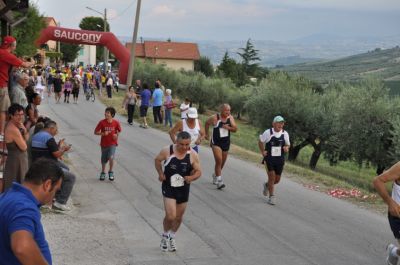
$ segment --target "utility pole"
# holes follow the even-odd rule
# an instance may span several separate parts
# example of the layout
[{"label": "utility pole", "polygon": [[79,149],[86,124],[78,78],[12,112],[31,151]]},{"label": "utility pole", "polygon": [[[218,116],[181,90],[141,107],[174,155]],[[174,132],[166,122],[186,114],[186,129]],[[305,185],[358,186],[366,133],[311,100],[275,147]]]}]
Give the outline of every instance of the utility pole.
[{"label": "utility pole", "polygon": [[133,85],[133,78],[135,59],[135,48],[137,39],[138,27],[139,23],[139,19],[141,4],[141,0],[137,0],[137,4],[135,20],[133,35],[131,49],[130,53],[131,53],[130,59],[128,72],[127,79],[127,86]]},{"label": "utility pole", "polygon": [[[108,69],[108,50],[106,46],[103,46],[104,50],[104,65],[105,73],[107,73]],[[108,31],[107,30],[107,10],[105,7],[104,12],[104,32]]]}]

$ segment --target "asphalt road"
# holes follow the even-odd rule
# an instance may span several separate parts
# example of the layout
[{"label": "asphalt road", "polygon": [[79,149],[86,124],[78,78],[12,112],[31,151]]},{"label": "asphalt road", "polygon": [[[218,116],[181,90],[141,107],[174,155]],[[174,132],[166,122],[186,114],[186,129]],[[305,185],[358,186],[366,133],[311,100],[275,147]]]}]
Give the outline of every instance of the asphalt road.
[{"label": "asphalt road", "polygon": [[211,150],[205,146],[200,148],[200,159],[203,173],[201,178],[192,184],[189,204],[181,227],[176,236],[178,251],[175,253],[162,253],[159,248],[160,236],[162,229],[163,208],[160,184],[154,166],[154,158],[162,147],[171,144],[167,134],[156,130],[128,126],[124,117],[117,117],[121,122],[123,129],[117,150],[115,172],[116,182],[98,181],[100,155],[99,138],[92,133],[99,120],[103,118],[104,106],[98,102],[87,102],[82,99],[78,104],[43,104],[40,108],[41,112],[50,116],[59,123],[61,135],[74,147],[69,155],[78,178],[73,194],[74,211],[63,219],[65,224],[74,223],[75,228],[58,228],[58,240],[50,235],[50,244],[56,251],[52,253],[57,264],[170,264],[217,265],[221,264],[314,265],[352,265],[385,264],[385,248],[387,243],[393,240],[386,218],[353,205],[318,192],[308,190],[284,177],[277,189],[277,205],[273,206],[267,204],[261,195],[262,185],[266,174],[262,169],[253,164],[229,156],[223,175],[227,188],[219,192],[211,182],[213,163]]}]

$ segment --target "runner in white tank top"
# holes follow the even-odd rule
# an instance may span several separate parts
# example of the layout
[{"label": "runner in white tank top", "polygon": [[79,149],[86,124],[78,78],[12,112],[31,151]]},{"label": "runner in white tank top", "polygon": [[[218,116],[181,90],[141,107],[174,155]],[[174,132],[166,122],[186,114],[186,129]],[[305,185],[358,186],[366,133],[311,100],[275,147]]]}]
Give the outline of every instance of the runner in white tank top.
[{"label": "runner in white tank top", "polygon": [[[373,184],[378,193],[384,201],[388,206],[388,218],[390,226],[394,236],[400,245],[400,162],[398,162],[389,169],[378,176],[373,180]],[[387,264],[398,264],[400,254],[400,250],[397,246],[393,244],[389,244],[387,247],[387,259],[386,257]],[[393,181],[392,190],[392,195],[390,196],[386,188],[385,183]]]},{"label": "runner in white tank top", "polygon": [[188,109],[187,118],[183,119],[177,122],[171,130],[169,131],[170,137],[173,143],[176,143],[176,136],[179,132],[184,131],[188,132],[191,136],[191,148],[197,152],[198,154],[199,149],[198,149],[201,142],[204,138],[205,134],[198,119],[198,116],[196,108],[190,108]]},{"label": "runner in white tank top", "polygon": [[184,131],[188,132],[191,136],[191,145],[189,145],[193,148],[198,145],[196,143],[199,137],[200,133],[200,125],[198,119],[195,119],[195,126],[194,128],[190,128],[187,123],[187,121],[185,118],[183,121],[182,119],[183,131]]}]

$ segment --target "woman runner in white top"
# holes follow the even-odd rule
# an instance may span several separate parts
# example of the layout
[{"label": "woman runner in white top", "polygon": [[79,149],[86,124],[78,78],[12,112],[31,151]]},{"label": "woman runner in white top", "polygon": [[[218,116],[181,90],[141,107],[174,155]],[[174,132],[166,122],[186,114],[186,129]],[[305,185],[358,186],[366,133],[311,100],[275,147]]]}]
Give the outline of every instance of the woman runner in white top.
[{"label": "woman runner in white top", "polygon": [[41,99],[45,98],[43,97],[43,93],[45,89],[44,82],[45,82],[41,72],[39,71],[36,78],[35,83],[35,92],[39,94],[41,97]]},{"label": "woman runner in white top", "polygon": [[187,114],[187,119],[181,119],[183,120],[177,122],[173,128],[169,131],[170,137],[173,143],[176,143],[176,136],[179,132],[183,131],[188,132],[191,136],[191,142],[190,147],[198,153],[199,149],[198,149],[201,142],[204,139],[205,133],[201,126],[201,125],[198,119],[198,116],[196,108],[189,108]]}]

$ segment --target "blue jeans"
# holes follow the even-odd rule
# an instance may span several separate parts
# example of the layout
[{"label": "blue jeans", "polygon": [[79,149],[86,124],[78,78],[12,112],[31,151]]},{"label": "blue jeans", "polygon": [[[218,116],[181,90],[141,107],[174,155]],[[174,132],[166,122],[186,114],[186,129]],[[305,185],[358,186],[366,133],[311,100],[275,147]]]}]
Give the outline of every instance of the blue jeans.
[{"label": "blue jeans", "polygon": [[55,198],[58,203],[62,204],[66,204],[69,198],[75,183],[76,177],[73,173],[70,172],[68,166],[63,163],[62,161],[58,161],[59,166],[60,166],[63,171],[64,175],[64,178],[62,182],[61,189],[56,193]]},{"label": "blue jeans", "polygon": [[165,109],[165,124],[164,122],[165,126],[166,126],[169,121],[170,128],[171,126],[172,128],[172,109]]}]

